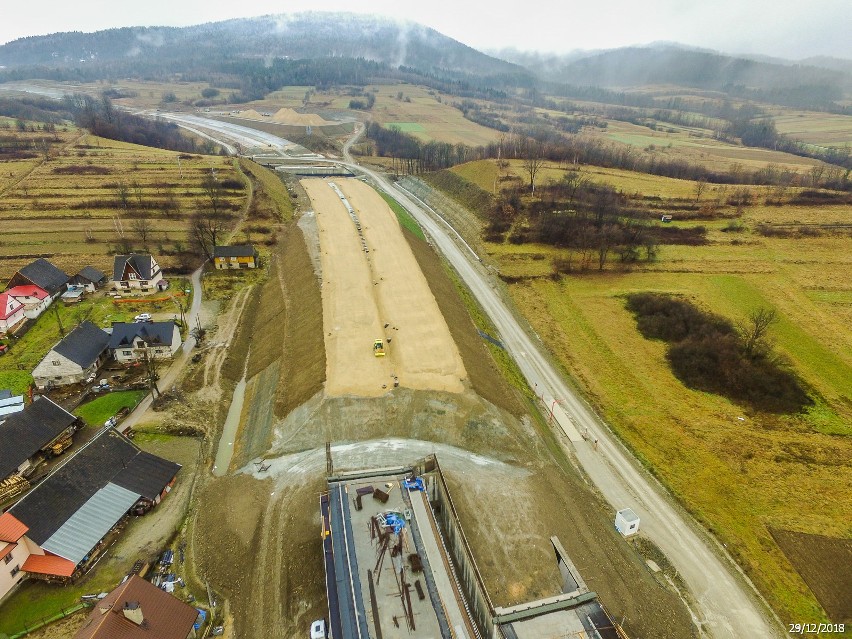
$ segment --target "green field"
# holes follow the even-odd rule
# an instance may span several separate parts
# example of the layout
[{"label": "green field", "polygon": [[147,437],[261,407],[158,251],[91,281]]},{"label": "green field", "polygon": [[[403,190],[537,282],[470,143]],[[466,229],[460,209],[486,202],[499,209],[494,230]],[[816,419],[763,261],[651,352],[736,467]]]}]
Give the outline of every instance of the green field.
[{"label": "green field", "polygon": [[424,133],[425,131],[423,125],[416,122],[386,122],[382,124],[386,128],[396,128],[405,133]]},{"label": "green field", "polygon": [[84,404],[75,409],[74,414],[81,418],[90,426],[100,427],[123,408],[133,409],[146,394],[147,391],[133,390],[131,391],[121,391],[108,393]]},{"label": "green field", "polygon": [[[815,236],[765,237],[756,231],[758,223],[793,224],[852,223],[849,206],[764,205],[764,187],[751,187],[756,197],[738,219],[740,233],[725,232],[733,208],[722,206],[720,217],[675,222],[676,226],[706,225],[708,242],[705,246],[662,245],[657,260],[632,271],[615,266],[608,272],[554,278],[552,263],[564,250],[539,244],[485,243],[488,259],[510,283],[508,292],[552,353],[628,447],[730,551],[784,620],[827,621],[813,594],[768,532],[769,528],[847,538],[852,535],[848,515],[848,488],[852,479],[852,236],[842,231]],[[645,291],[683,295],[704,309],[738,321],[760,306],[776,308],[780,319],[770,333],[775,347],[803,380],[815,402],[805,413],[792,416],[755,412],[719,396],[686,388],[670,371],[663,343],[642,338],[623,296]],[[607,182],[638,201],[646,195],[681,204],[690,215],[695,182],[585,166],[580,171],[595,182]],[[525,177],[517,161],[498,168],[495,162],[481,160],[451,169],[489,193],[508,176]],[[541,180],[559,179],[566,168],[546,164]],[[701,200],[721,197],[712,188]]]}]

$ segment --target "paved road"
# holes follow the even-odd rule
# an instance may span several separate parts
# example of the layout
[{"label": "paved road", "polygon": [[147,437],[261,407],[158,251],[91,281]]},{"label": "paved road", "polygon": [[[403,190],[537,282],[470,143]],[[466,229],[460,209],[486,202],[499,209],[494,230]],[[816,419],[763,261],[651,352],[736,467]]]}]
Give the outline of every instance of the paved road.
[{"label": "paved road", "polygon": [[[191,352],[196,344],[196,338],[189,334],[168,369],[158,382],[158,387],[161,391],[165,391],[175,384],[179,376],[186,366],[191,356]],[[187,324],[191,330],[196,324],[202,300],[202,291],[201,280],[203,266],[192,273],[191,280],[193,293],[191,306],[185,316]],[[138,423],[150,407],[153,401],[152,395],[148,394],[137,406],[118,426],[118,430],[124,432]]]},{"label": "paved road", "polygon": [[[356,164],[347,151],[364,130],[360,127],[344,148],[345,162],[336,162],[366,175],[381,188],[390,193],[414,216],[471,290],[498,330],[507,350],[514,358],[529,384],[538,394],[558,398],[567,415],[580,432],[588,432],[590,441],[573,444],[560,436],[563,446],[576,457],[598,489],[615,510],[628,505],[640,515],[642,533],[659,546],[687,584],[693,597],[691,608],[695,621],[703,634],[719,639],[740,639],[787,637],[781,625],[718,543],[697,525],[691,517],[675,504],[670,496],[636,461],[602,421],[566,383],[551,365],[540,343],[533,339],[499,294],[490,274],[448,225],[380,174]],[[284,155],[287,143],[270,135],[243,127],[235,128],[210,120],[204,129],[212,135],[244,144],[265,144],[268,150]],[[597,448],[591,444],[598,439]]]}]

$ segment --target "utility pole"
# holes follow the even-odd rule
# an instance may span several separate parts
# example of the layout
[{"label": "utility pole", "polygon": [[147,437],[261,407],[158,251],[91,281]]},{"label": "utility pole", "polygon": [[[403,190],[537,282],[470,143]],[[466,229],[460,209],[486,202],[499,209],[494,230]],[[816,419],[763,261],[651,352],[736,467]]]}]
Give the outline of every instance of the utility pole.
[{"label": "utility pole", "polygon": [[55,316],[57,321],[60,334],[63,338],[65,335],[65,331],[60,317],[58,304],[54,303],[53,305],[54,311]]}]

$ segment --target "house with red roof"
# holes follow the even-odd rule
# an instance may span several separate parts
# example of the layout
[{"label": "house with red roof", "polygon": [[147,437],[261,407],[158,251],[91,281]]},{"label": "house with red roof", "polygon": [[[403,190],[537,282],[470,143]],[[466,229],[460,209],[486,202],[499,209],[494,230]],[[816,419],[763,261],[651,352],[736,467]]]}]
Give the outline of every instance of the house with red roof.
[{"label": "house with red roof", "polygon": [[199,615],[198,610],[162,590],[137,575],[133,575],[96,604],[73,639],[192,639],[196,637],[195,625]]},{"label": "house with red roof", "polygon": [[8,289],[19,286],[35,286],[47,292],[52,299],[56,299],[65,289],[70,276],[45,259],[39,258],[18,270],[9,281],[6,287]]},{"label": "house with red roof", "polygon": [[52,303],[53,299],[49,293],[38,286],[30,284],[24,284],[15,286],[6,290],[5,294],[11,297],[24,306],[24,315],[29,319],[35,319],[41,315]]},{"label": "house with red roof", "polygon": [[0,601],[26,576],[22,567],[36,546],[25,536],[29,528],[10,513],[0,514]]},{"label": "house with red roof", "polygon": [[0,294],[0,333],[6,333],[10,331],[26,319],[24,305],[17,299],[5,292]]}]

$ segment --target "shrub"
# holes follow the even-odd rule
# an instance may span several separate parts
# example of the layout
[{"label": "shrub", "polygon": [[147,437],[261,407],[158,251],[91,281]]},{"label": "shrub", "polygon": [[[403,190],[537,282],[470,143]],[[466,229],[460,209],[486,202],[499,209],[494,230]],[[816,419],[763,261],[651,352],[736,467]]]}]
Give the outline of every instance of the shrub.
[{"label": "shrub", "polygon": [[672,296],[649,293],[638,293],[627,296],[627,308],[635,315],[640,333],[648,339],[661,339],[669,344],[667,358],[675,376],[688,387],[725,396],[736,402],[747,404],[758,410],[779,413],[795,413],[813,403],[803,385],[792,370],[763,343],[760,348],[749,347],[745,330],[738,331],[730,321],[723,317],[702,311],[687,301]]}]

